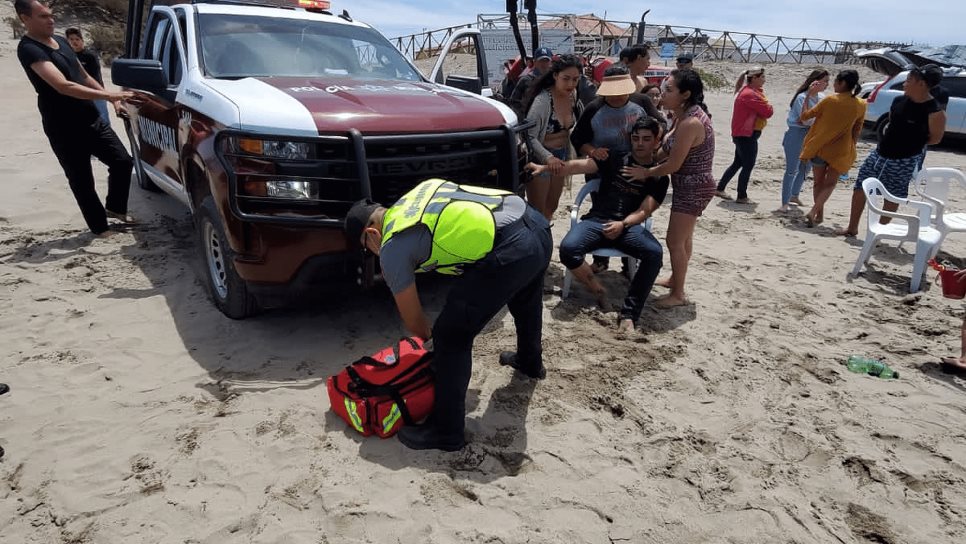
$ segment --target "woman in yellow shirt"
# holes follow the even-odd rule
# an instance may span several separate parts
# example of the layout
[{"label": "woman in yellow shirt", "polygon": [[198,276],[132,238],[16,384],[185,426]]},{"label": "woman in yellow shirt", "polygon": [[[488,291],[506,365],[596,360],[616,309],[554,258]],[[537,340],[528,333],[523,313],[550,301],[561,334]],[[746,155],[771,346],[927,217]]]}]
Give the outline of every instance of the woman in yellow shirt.
[{"label": "woman in yellow shirt", "polygon": [[[805,218],[810,226],[820,224],[824,219],[824,206],[834,190],[840,175],[851,168],[857,157],[856,144],[864,122],[866,102],[856,96],[860,91],[859,76],[856,70],[843,70],[836,76],[833,87],[835,94],[827,97],[812,108],[802,110],[800,122],[816,119],[806,135],[800,159],[812,163],[814,180],[813,193],[814,205]],[[809,87],[807,100],[812,98],[820,91],[818,82],[814,82]]]}]

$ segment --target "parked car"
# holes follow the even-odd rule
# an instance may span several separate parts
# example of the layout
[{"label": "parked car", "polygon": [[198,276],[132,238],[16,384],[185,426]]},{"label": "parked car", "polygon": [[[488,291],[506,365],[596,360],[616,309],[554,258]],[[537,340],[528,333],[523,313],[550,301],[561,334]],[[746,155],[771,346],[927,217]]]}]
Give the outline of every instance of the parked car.
[{"label": "parked car", "polygon": [[944,79],[941,85],[949,95],[950,99],[946,112],[947,122],[945,136],[966,136],[966,70],[962,67],[966,61],[960,52],[961,48],[943,48],[922,50],[913,47],[900,49],[884,48],[856,51],[856,55],[867,67],[887,77],[884,81],[880,82],[866,95],[867,88],[864,84],[860,97],[865,98],[868,104],[865,120],[866,127],[874,129],[879,138],[884,134],[893,100],[903,94],[903,85],[912,65],[921,66],[932,63],[942,66],[960,65],[944,68]]},{"label": "parked car", "polygon": [[876,81],[862,84],[860,93],[859,98],[867,100],[871,94],[877,87],[883,83],[883,81]]},{"label": "parked car", "polygon": [[[868,96],[865,123],[867,127],[874,129],[880,139],[888,125],[889,113],[894,99],[903,94],[903,85],[910,71],[905,70],[879,84]],[[966,136],[966,70],[958,68],[947,68],[941,85],[949,94],[950,99],[946,111],[947,120],[945,136]]]}]

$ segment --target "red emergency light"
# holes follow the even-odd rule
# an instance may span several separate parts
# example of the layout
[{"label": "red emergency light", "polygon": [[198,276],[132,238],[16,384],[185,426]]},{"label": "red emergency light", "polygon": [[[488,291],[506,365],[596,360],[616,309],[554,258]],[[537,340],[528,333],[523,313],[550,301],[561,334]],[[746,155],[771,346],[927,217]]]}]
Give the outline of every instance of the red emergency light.
[{"label": "red emergency light", "polygon": [[305,9],[320,10],[329,10],[331,2],[328,0],[298,0],[297,5],[301,8]]}]

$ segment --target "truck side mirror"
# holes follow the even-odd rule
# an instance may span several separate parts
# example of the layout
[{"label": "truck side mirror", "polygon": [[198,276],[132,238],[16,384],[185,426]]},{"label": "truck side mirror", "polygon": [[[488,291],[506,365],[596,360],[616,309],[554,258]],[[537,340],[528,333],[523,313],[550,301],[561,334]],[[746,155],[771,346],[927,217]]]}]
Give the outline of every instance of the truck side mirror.
[{"label": "truck side mirror", "polygon": [[157,60],[135,59],[117,59],[112,64],[111,68],[113,84],[125,88],[142,90],[155,93],[167,90],[168,82],[161,63]]},{"label": "truck side mirror", "polygon": [[445,85],[457,88],[478,95],[482,94],[482,83],[478,77],[455,75],[448,75],[445,80]]}]

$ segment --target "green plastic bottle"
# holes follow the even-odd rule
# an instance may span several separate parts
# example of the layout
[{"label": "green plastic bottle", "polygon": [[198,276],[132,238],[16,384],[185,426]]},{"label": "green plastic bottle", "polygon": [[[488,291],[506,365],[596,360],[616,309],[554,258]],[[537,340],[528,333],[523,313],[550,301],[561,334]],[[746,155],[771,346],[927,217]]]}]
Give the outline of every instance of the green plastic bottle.
[{"label": "green plastic bottle", "polygon": [[862,373],[886,379],[899,379],[899,373],[881,361],[874,359],[855,355],[851,355],[847,361],[847,368],[851,371],[857,373]]}]

